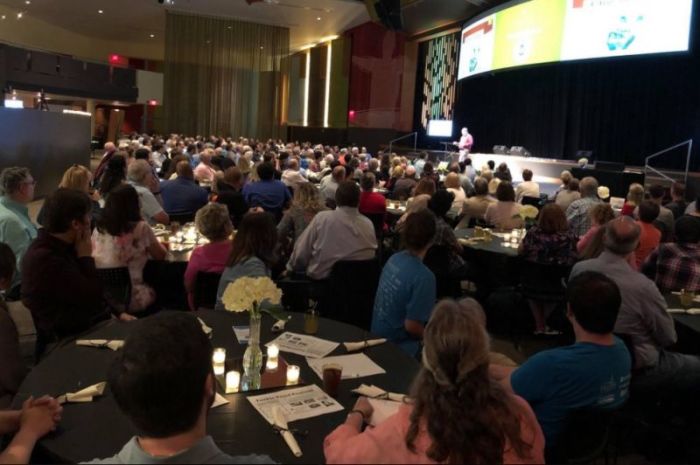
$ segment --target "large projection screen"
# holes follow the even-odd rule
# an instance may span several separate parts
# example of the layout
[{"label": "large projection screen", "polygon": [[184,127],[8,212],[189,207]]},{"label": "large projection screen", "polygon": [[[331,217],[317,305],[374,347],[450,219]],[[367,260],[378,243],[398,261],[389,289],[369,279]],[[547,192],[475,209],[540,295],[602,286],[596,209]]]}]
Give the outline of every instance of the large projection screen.
[{"label": "large projection screen", "polygon": [[467,23],[462,30],[459,63],[458,79],[496,70],[543,63],[587,59],[688,51],[693,0],[530,0],[525,2],[510,3],[498,9],[493,10]]}]

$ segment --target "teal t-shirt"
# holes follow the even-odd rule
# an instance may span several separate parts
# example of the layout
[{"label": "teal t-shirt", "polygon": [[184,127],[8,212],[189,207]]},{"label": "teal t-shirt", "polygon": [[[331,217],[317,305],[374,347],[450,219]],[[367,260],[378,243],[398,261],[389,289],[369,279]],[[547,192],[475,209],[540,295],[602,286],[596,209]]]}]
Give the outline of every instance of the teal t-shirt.
[{"label": "teal t-shirt", "polygon": [[540,352],[529,359],[511,375],[511,384],[516,394],[526,399],[533,409],[543,430],[547,444],[555,444],[558,435],[562,432],[568,413],[576,409],[589,408],[611,408],[619,406],[627,399],[629,392],[631,361],[629,353],[624,343],[619,338],[615,338],[615,345],[606,346],[589,343],[578,343],[565,347]]},{"label": "teal t-shirt", "polygon": [[405,329],[405,319],[426,323],[429,319],[436,299],[436,283],[434,274],[425,266],[419,258],[405,251],[392,256],[385,265],[381,275],[374,306],[372,325],[372,332],[396,344],[409,354],[415,356],[419,350],[419,342],[410,336]]}]

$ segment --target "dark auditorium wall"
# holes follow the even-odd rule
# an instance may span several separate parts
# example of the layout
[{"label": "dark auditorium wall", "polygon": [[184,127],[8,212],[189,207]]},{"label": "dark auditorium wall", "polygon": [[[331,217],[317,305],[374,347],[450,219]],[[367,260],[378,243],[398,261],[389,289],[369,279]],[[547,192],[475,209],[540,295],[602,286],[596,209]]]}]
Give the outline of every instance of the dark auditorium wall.
[{"label": "dark auditorium wall", "polygon": [[[475,138],[475,151],[489,153],[494,145],[524,146],[536,156],[573,159],[577,150],[592,150],[596,159],[622,162],[643,167],[646,156],[691,138],[696,139],[690,169],[697,170],[700,166],[700,53],[696,27],[691,43],[691,54],[658,55],[554,64],[505,71],[458,81],[455,115],[455,137],[462,125],[467,125]],[[659,166],[671,169],[682,169],[685,165],[685,150],[681,149],[663,157]],[[700,2],[696,2],[695,13],[696,19]]]}]

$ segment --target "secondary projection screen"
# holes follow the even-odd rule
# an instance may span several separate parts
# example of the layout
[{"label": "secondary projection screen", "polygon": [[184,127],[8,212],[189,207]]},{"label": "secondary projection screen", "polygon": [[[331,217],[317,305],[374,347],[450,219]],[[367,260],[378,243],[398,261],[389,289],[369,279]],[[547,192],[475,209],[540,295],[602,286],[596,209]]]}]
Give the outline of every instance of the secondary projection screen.
[{"label": "secondary projection screen", "polygon": [[462,30],[459,63],[458,80],[485,72],[514,67],[560,61],[688,51],[693,0],[529,0],[497,10],[468,23]]}]

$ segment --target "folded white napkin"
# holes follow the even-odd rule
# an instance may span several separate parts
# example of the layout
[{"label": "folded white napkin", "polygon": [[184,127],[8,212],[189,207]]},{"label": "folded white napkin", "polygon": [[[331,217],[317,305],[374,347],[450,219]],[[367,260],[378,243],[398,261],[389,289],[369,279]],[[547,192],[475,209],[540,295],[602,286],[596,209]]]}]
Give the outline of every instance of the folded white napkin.
[{"label": "folded white napkin", "polygon": [[286,324],[288,320],[277,320],[273,326],[272,327],[272,332],[280,332],[284,331]]},{"label": "folded white napkin", "polygon": [[272,408],[273,425],[280,428],[280,433],[296,458],[302,456],[302,452],[293,434],[288,429],[288,425],[286,417],[284,413],[279,405],[274,405]]},{"label": "folded white napkin", "polygon": [[683,309],[667,309],[667,312],[670,313],[686,314],[693,315],[700,315],[700,308],[692,308],[687,310]]},{"label": "folded white napkin", "polygon": [[369,340],[361,342],[348,342],[344,343],[345,349],[349,352],[360,350],[370,347],[382,344],[386,342],[386,339],[382,338],[378,339]]},{"label": "folded white napkin", "polygon": [[89,340],[77,340],[76,345],[80,346],[102,348],[108,348],[112,350],[112,351],[116,351],[122,348],[124,344],[124,340],[116,340],[94,339]]},{"label": "folded white napkin", "polygon": [[223,405],[229,404],[229,401],[224,397],[218,393],[217,394],[216,392],[214,401],[209,409],[213,409]]},{"label": "folded white napkin", "polygon": [[211,337],[212,331],[213,331],[211,327],[207,326],[201,318],[198,318],[199,321],[201,325],[203,331],[207,336]]},{"label": "folded white napkin", "polygon": [[357,388],[352,391],[353,392],[369,398],[373,398],[386,399],[396,402],[403,402],[406,397],[405,395],[396,393],[388,392],[374,385],[369,385],[363,384]]},{"label": "folded white napkin", "polygon": [[57,398],[58,404],[73,403],[85,403],[92,402],[94,397],[102,396],[107,383],[105,382],[101,382],[83,389],[74,393],[67,393]]}]

